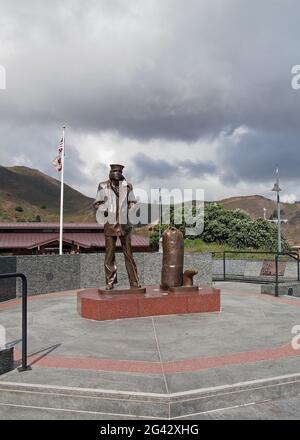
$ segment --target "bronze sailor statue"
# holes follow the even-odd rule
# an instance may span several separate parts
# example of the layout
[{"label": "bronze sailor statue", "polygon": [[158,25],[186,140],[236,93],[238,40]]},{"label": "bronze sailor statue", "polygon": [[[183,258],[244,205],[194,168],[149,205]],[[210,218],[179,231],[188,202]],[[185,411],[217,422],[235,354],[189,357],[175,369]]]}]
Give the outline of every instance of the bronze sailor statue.
[{"label": "bronze sailor statue", "polygon": [[97,193],[96,199],[93,204],[94,208],[97,209],[97,221],[104,224],[105,246],[106,249],[105,264],[106,290],[112,290],[117,282],[117,269],[115,256],[117,239],[119,238],[120,240],[125,260],[125,264],[131,289],[140,288],[139,278],[136,265],[133,256],[131,241],[131,236],[132,226],[130,225],[129,216],[130,210],[134,209],[137,202],[134,195],[132,185],[127,182],[123,174],[124,165],[112,164],[110,167],[109,179],[103,182],[99,183]]}]

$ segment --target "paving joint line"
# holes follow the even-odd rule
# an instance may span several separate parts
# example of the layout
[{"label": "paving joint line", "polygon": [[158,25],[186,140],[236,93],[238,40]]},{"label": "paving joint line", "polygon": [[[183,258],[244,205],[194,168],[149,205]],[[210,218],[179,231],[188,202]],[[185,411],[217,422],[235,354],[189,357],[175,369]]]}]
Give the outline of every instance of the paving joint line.
[{"label": "paving joint line", "polygon": [[159,357],[161,367],[163,375],[166,388],[167,395],[168,393],[169,395],[169,390],[165,373],[164,366],[158,340],[157,334],[155,326],[154,317],[152,317],[151,320],[152,320],[152,324],[155,338],[156,342],[157,349]]}]

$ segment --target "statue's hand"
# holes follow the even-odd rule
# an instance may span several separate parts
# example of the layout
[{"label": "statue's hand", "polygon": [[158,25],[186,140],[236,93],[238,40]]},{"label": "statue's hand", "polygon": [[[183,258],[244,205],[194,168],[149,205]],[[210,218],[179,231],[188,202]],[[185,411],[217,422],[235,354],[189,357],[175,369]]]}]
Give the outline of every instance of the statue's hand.
[{"label": "statue's hand", "polygon": [[93,202],[93,204],[92,205],[95,210],[97,210],[99,208],[100,204],[100,202]]}]

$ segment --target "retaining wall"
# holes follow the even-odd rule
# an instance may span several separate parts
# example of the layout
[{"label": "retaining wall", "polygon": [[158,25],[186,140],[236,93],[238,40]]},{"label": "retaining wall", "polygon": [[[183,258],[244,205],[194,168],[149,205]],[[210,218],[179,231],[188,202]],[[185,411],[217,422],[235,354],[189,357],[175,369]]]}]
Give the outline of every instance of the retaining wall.
[{"label": "retaining wall", "polygon": [[[104,259],[105,255],[101,252],[96,254],[89,254],[41,256],[26,256],[0,257],[0,273],[16,272],[25,274],[28,279],[28,295],[47,293],[93,287],[100,287],[105,285],[104,268]],[[137,264],[141,283],[144,284],[159,284],[161,275],[162,254],[158,253],[135,253],[135,260]],[[212,255],[209,253],[194,253],[185,255],[185,269],[190,268],[198,269],[199,273],[195,278],[195,283],[212,285]],[[21,294],[21,281],[0,281],[0,301],[11,299]],[[118,279],[119,285],[128,285],[128,280],[124,262],[124,258],[122,253],[117,253]]]}]

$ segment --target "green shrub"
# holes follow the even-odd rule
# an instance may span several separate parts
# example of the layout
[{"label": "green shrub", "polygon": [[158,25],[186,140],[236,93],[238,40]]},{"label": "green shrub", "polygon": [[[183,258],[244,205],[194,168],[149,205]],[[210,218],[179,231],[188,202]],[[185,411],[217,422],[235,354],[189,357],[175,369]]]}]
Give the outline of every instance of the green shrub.
[{"label": "green shrub", "polygon": [[[221,204],[211,203],[205,203],[204,228],[202,235],[187,237],[191,240],[201,238],[204,243],[213,243],[227,246],[234,249],[246,249],[273,251],[277,251],[277,229],[276,225],[261,218],[255,220],[251,219],[249,215],[243,211],[238,209],[234,210],[227,210]],[[159,226],[155,226],[150,236],[150,244],[157,246],[159,234]],[[289,244],[282,235],[282,243],[284,252],[289,250]],[[174,218],[174,207],[171,207],[171,225]],[[185,235],[185,223],[179,227]],[[167,225],[163,225],[163,230],[167,229]]]}]

